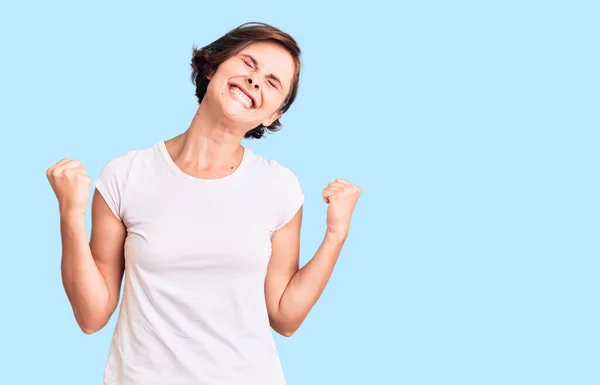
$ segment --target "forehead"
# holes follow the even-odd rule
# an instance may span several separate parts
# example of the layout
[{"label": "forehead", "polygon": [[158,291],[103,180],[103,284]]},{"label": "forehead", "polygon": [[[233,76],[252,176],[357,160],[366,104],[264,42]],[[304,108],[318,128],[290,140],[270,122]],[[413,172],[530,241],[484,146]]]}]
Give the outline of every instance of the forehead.
[{"label": "forehead", "polygon": [[250,55],[257,61],[260,68],[267,73],[271,73],[279,78],[285,87],[289,88],[291,85],[295,71],[295,64],[292,55],[283,47],[276,43],[268,42],[258,42],[250,44],[240,51],[240,55]]}]

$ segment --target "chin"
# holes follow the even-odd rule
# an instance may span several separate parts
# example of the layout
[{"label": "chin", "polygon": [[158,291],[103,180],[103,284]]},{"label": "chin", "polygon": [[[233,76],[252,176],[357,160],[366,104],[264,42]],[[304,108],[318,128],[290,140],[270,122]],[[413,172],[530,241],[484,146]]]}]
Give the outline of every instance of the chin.
[{"label": "chin", "polygon": [[238,108],[226,105],[223,105],[221,109],[224,116],[229,119],[231,120],[238,121],[243,121],[248,120],[249,116],[251,112],[246,110],[242,110]]},{"label": "chin", "polygon": [[239,121],[248,121],[255,117],[256,109],[250,109],[245,107],[238,102],[234,100],[226,93],[221,97],[221,109],[224,115],[228,118],[232,120]]},{"label": "chin", "polygon": [[252,119],[252,111],[244,110],[228,105],[222,105],[221,112],[226,121],[232,122],[235,126],[251,127],[247,129],[249,130],[258,126],[261,122],[255,122],[256,118]]}]

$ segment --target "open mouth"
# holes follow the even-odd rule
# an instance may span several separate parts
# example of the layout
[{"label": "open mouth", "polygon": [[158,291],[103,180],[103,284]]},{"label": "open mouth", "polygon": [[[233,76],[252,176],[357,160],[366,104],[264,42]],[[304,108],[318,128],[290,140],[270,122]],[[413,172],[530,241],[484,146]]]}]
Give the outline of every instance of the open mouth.
[{"label": "open mouth", "polygon": [[240,87],[234,84],[229,84],[229,91],[233,98],[241,104],[247,109],[253,109],[256,103],[254,99],[247,91]]}]

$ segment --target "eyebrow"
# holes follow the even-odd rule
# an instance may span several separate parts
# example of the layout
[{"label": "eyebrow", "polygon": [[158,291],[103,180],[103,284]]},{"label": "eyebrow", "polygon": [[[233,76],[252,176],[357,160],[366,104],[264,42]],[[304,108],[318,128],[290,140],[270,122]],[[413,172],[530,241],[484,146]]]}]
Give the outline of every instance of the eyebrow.
[{"label": "eyebrow", "polygon": [[[256,59],[252,56],[248,54],[240,54],[243,56],[251,60],[253,63],[255,67],[259,68],[259,65]],[[283,88],[283,86],[280,79],[275,75],[272,73],[267,76],[278,82],[280,87]]]}]

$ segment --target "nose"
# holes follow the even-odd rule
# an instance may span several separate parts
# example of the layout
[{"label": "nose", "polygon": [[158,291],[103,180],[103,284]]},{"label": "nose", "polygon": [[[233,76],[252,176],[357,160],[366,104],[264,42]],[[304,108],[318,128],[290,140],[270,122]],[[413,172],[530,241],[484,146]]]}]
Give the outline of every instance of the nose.
[{"label": "nose", "polygon": [[248,84],[256,90],[260,89],[258,83],[254,81],[250,76],[247,80]]}]

